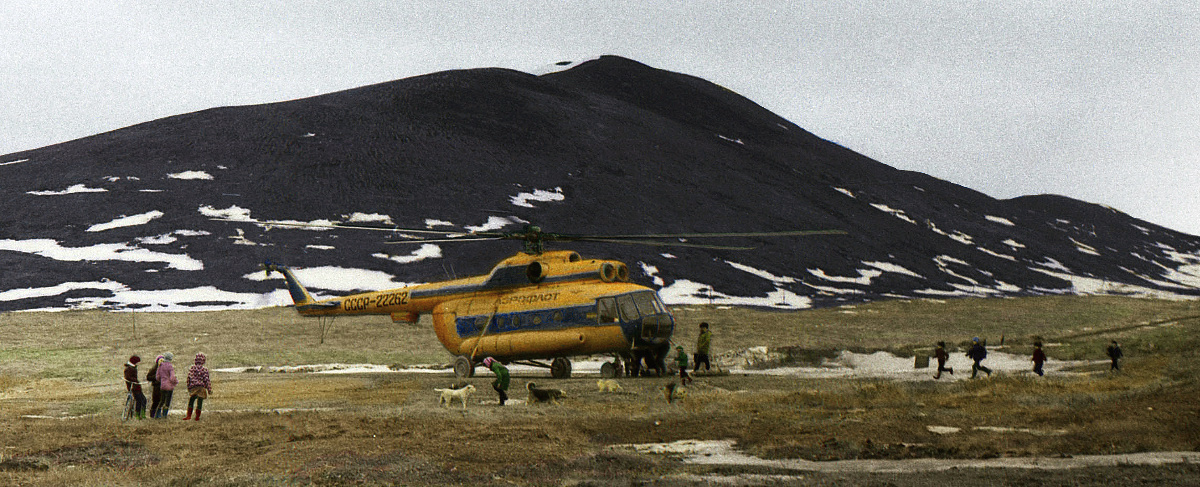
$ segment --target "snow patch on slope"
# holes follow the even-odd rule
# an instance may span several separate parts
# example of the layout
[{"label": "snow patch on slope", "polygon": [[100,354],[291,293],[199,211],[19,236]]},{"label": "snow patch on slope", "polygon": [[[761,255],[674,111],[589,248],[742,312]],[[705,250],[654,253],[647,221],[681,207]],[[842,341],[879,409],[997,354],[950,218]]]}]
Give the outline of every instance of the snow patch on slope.
[{"label": "snow patch on slope", "polygon": [[167,174],[167,177],[172,179],[187,180],[214,180],[213,176],[203,171],[183,171],[185,172]]},{"label": "snow patch on slope", "polygon": [[56,260],[76,262],[81,261],[97,262],[102,261],[151,262],[161,262],[174,269],[188,271],[198,271],[204,268],[203,263],[185,254],[172,254],[152,251],[124,243],[98,244],[86,247],[63,247],[57,241],[49,239],[14,240],[0,240],[0,249],[37,255]]},{"label": "snow patch on slope", "polygon": [[128,216],[123,216],[106,223],[93,225],[86,230],[88,232],[99,232],[112,229],[132,226],[143,225],[155,219],[162,217],[164,213],[156,210],[141,214]]},{"label": "snow patch on slope", "polygon": [[28,191],[27,194],[38,196],[57,196],[80,193],[88,193],[107,192],[107,189],[101,188],[91,188],[87,187],[83,184],[76,184],[64,190],[58,191]]},{"label": "snow patch on slope", "polygon": [[557,187],[552,191],[548,191],[536,189],[531,193],[520,193],[510,197],[510,201],[513,205],[528,208],[536,208],[531,202],[542,202],[565,201],[565,195],[563,195],[561,187]]}]

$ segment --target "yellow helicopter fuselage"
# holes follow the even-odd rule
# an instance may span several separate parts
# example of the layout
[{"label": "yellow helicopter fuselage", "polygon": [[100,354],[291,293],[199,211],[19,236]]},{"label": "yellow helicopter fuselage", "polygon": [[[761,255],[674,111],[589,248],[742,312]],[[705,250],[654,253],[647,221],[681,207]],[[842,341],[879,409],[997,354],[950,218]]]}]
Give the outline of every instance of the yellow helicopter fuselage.
[{"label": "yellow helicopter fuselage", "polygon": [[430,314],[438,339],[451,354],[468,359],[468,365],[489,355],[503,362],[599,354],[618,354],[641,350],[662,350],[668,343],[674,327],[674,319],[653,289],[628,282],[628,269],[623,262],[607,260],[585,260],[573,251],[551,251],[538,254],[517,254],[500,262],[486,275],[430,283],[319,300],[313,299],[287,267],[268,265],[266,270],[283,272],[298,312],[306,316],[334,316],[371,314],[390,315],[396,322],[416,322],[420,314]]}]

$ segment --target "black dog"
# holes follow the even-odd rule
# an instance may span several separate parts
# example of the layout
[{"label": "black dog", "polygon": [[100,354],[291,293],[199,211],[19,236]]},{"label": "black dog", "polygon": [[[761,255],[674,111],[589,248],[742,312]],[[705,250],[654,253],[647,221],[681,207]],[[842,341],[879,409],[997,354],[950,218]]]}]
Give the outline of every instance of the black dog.
[{"label": "black dog", "polygon": [[538,388],[535,383],[529,382],[526,387],[529,393],[528,399],[527,403],[544,402],[550,402],[556,404],[564,395],[563,391],[559,389],[554,389]]}]

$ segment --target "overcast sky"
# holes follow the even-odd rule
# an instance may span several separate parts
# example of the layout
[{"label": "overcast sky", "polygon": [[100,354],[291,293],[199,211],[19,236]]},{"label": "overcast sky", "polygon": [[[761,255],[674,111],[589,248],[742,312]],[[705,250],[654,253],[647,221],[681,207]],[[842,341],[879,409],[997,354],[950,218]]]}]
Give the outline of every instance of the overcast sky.
[{"label": "overcast sky", "polygon": [[159,118],[213,107],[289,100],[448,69],[498,66],[533,72],[555,62],[615,53],[656,67],[703,77],[741,94],[810,131],[897,168],[922,172],[1002,198],[1051,192],[1111,206],[1141,219],[1200,236],[1200,1],[1059,2],[1005,1],[936,2],[876,0],[845,2],[689,0],[585,1],[553,0],[430,1],[109,1],[0,0],[0,155],[36,148]]}]

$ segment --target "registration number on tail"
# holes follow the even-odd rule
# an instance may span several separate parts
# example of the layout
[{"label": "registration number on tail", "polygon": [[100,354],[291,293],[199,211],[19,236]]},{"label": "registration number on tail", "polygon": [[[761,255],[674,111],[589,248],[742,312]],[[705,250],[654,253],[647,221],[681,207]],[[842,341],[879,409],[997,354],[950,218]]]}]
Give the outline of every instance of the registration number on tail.
[{"label": "registration number on tail", "polygon": [[360,311],[372,308],[382,308],[392,306],[397,306],[407,304],[409,300],[409,293],[405,291],[403,292],[398,292],[350,298],[343,300],[343,308],[347,311]]}]

